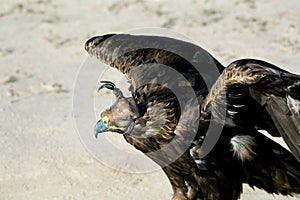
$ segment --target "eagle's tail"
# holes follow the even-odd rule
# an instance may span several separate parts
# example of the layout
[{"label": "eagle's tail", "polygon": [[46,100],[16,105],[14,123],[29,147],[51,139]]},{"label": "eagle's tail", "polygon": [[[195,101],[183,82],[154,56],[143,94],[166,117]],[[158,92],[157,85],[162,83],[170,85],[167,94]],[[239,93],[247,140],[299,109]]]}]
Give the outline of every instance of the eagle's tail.
[{"label": "eagle's tail", "polygon": [[261,134],[257,132],[256,139],[256,145],[254,149],[253,149],[256,155],[254,156],[253,160],[243,162],[243,166],[246,180],[244,181],[252,187],[254,186],[265,190],[270,193],[286,195],[292,195],[300,193],[300,164],[294,156],[287,150],[272,140]]}]

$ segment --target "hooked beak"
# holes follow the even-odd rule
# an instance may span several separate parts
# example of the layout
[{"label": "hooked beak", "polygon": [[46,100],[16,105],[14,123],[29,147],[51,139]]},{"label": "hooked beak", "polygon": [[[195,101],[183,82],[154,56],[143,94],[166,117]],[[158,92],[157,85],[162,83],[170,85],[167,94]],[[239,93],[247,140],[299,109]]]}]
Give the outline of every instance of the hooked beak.
[{"label": "hooked beak", "polygon": [[104,132],[108,130],[108,128],[103,122],[101,118],[96,124],[94,128],[94,135],[97,140],[97,138],[98,134]]}]

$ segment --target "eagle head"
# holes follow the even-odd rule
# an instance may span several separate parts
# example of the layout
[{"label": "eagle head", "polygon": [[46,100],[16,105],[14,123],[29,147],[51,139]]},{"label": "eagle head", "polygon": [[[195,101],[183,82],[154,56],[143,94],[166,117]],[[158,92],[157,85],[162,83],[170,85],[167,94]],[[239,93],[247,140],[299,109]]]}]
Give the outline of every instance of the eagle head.
[{"label": "eagle head", "polygon": [[113,90],[114,95],[116,96],[116,100],[112,106],[100,114],[100,118],[96,124],[94,128],[94,134],[97,139],[98,133],[109,132],[116,132],[122,134],[129,134],[133,128],[135,124],[134,125],[134,121],[139,115],[138,108],[133,98],[125,98],[122,92],[119,88],[115,87],[114,83],[107,81],[100,81],[104,84],[99,87],[98,91],[103,88],[107,88],[108,89]]}]

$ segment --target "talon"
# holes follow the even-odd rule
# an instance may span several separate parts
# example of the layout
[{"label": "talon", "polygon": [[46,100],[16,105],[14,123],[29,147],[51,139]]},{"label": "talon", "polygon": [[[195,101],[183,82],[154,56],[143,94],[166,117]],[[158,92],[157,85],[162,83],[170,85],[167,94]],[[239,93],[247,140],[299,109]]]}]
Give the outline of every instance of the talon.
[{"label": "talon", "polygon": [[97,91],[98,92],[105,87],[106,88],[110,90],[114,90],[115,88],[115,84],[109,81],[100,81],[100,83],[105,83],[99,87]]}]

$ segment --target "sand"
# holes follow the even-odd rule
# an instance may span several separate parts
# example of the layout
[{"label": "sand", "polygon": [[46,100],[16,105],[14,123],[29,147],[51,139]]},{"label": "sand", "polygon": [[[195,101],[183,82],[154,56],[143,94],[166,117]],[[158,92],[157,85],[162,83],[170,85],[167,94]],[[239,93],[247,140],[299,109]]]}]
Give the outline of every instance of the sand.
[{"label": "sand", "polygon": [[[0,199],[14,200],[19,199],[109,199],[113,200],[124,199],[137,199],[157,200],[170,199],[172,195],[171,188],[166,177],[161,170],[140,174],[126,173],[106,166],[97,160],[86,149],[82,143],[74,122],[72,98],[74,85],[78,71],[88,57],[83,48],[83,43],[92,35],[99,35],[111,32],[125,32],[133,29],[149,27],[159,27],[166,28],[186,36],[210,52],[225,65],[236,59],[248,57],[263,59],[296,73],[300,73],[300,14],[299,16],[300,4],[298,0],[282,1],[278,0],[268,1],[241,0],[229,1],[209,1],[205,0],[197,1],[192,0],[177,2],[161,0],[151,1],[92,1],[66,0],[62,1],[40,0],[32,1],[2,0],[0,10],[0,125]],[[281,200],[288,199],[298,199],[270,195],[258,189],[254,191],[246,186],[241,199]],[[103,108],[109,106],[111,99],[110,93],[96,97]],[[115,74],[111,77],[105,74],[106,79],[121,78],[120,74]]]}]

